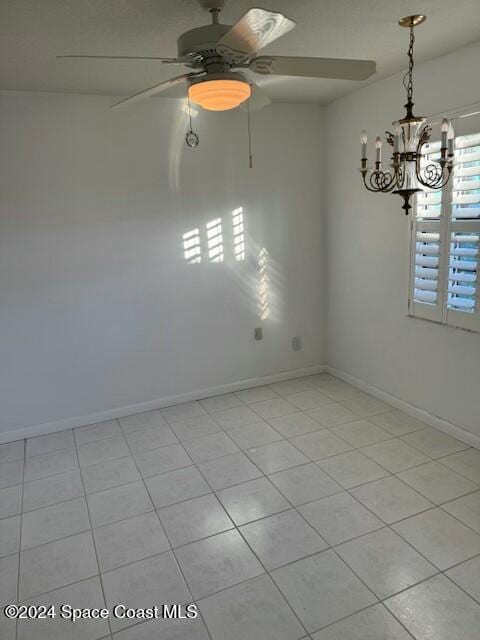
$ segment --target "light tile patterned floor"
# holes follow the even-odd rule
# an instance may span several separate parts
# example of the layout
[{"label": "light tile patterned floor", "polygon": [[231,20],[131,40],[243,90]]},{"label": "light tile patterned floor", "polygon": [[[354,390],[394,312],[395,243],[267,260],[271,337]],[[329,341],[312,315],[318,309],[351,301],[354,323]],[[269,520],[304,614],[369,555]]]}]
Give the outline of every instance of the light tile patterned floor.
[{"label": "light tile patterned floor", "polygon": [[61,620],[12,623],[0,614],[1,640],[409,640],[479,640],[480,620],[480,452],[324,373],[150,412],[0,446],[0,605],[17,602],[98,607],[120,603],[137,608],[166,603],[198,603],[200,617],[193,621],[101,620],[72,624]]}]

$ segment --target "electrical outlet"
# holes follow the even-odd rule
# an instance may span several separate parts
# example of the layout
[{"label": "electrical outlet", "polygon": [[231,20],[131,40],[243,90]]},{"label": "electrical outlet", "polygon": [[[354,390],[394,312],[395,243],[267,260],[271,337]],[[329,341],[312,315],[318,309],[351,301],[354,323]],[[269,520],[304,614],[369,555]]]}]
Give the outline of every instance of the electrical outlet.
[{"label": "electrical outlet", "polygon": [[254,336],[255,340],[262,340],[263,338],[263,329],[260,327],[258,327],[254,329]]},{"label": "electrical outlet", "polygon": [[300,351],[301,349],[301,338],[300,336],[296,336],[292,338],[292,347],[293,351]]}]

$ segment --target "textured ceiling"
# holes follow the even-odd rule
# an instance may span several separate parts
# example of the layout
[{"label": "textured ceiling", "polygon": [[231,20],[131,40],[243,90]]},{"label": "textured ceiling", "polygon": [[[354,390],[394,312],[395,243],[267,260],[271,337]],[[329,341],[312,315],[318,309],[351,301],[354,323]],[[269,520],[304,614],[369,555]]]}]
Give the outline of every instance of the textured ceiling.
[{"label": "textured ceiling", "polygon": [[[56,54],[153,55],[176,56],[176,38],[181,32],[209,22],[210,17],[195,0],[0,0],[0,89],[34,91],[66,92],[123,96],[137,91],[182,72],[184,68],[153,62],[128,61],[56,60]],[[441,55],[480,38],[480,0],[257,0],[230,0],[221,16],[221,22],[231,24],[250,7],[258,6],[281,11],[297,22],[297,28],[263,51],[274,54],[375,59],[378,66],[377,74],[366,83],[405,69],[408,32],[396,25],[399,18],[410,13],[426,12],[429,20],[417,30],[417,60],[425,60]],[[363,83],[313,79],[266,78],[257,76],[258,81],[275,101],[325,103],[338,96],[358,88]]]}]

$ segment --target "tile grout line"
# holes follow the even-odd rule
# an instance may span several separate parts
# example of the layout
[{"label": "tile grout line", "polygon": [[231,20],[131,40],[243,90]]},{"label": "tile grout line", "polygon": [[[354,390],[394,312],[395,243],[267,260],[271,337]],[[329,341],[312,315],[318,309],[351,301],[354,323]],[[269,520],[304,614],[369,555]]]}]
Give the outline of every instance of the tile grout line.
[{"label": "tile grout line", "polygon": [[[22,560],[21,549],[23,529],[23,510],[24,488],[25,483],[24,480],[25,476],[26,458],[27,441],[25,439],[23,448],[24,452],[23,466],[22,473],[22,487],[21,491],[20,512],[20,522],[19,537],[18,546],[19,544],[18,553],[17,582],[17,603],[21,602],[20,601],[20,591],[21,569],[21,564]],[[18,629],[20,620],[16,619],[15,624],[15,640],[17,640],[19,632]]]},{"label": "tile grout line", "polygon": [[[307,634],[309,633],[306,627],[301,620],[288,599],[286,597],[279,586],[276,582],[271,574],[270,569],[269,571],[251,546],[241,530],[240,527],[237,527],[238,532],[242,539],[250,550],[253,555],[257,560],[262,568],[264,569],[265,575],[267,575],[283,599],[287,604],[293,614],[298,621],[301,626]],[[250,578],[253,580],[254,578]]]},{"label": "tile grout line", "polygon": [[[456,587],[460,590],[476,603],[476,604],[480,606],[480,600],[475,597],[470,593],[464,589],[461,585],[455,582],[446,572],[451,570],[451,569],[456,567],[451,567],[448,569],[441,573],[447,579]],[[480,554],[473,558],[469,558],[471,559],[458,564],[463,564],[463,563],[473,559],[478,558],[480,557]],[[456,565],[454,566],[458,566],[460,565]]]},{"label": "tile grout line", "polygon": [[[170,549],[165,551],[164,553],[170,552],[174,559],[176,567],[180,574],[185,585],[187,592],[191,598],[191,603],[196,602],[191,591],[189,583],[187,581],[183,571],[172,547],[170,539],[157,511],[155,503],[151,495],[148,487],[146,483],[146,479],[139,468],[136,460],[132,452],[132,457],[142,480],[143,485],[152,504],[161,530],[162,530],[169,545]],[[198,613],[210,639],[213,640],[202,614],[198,608]],[[126,436],[120,421],[118,421],[122,432]],[[127,446],[131,452],[130,444],[127,439]],[[189,458],[190,457],[187,452],[185,452]],[[182,445],[182,449],[185,450]]]},{"label": "tile grout line", "polygon": [[[93,524],[90,511],[90,507],[88,502],[87,497],[83,475],[78,454],[78,447],[77,442],[74,436],[75,448],[75,452],[79,469],[80,476],[84,492],[84,498],[86,506],[89,521],[90,525],[90,534],[92,542],[96,560],[98,573],[98,577],[104,601],[106,607],[107,605],[107,601],[103,581],[102,575],[100,570],[100,566],[97,547],[93,531]],[[112,635],[112,630],[111,626],[110,617],[108,617],[107,622],[110,635]]]},{"label": "tile grout line", "polygon": [[469,447],[469,449],[465,449],[460,451],[458,451],[452,454],[447,454],[446,456],[442,456],[441,458],[436,459],[436,461],[444,467],[451,471],[452,471],[457,474],[475,484],[479,484],[474,480],[473,480],[463,473],[450,467],[443,462],[442,461],[446,458],[450,457],[450,456],[465,452],[465,451],[473,449],[474,450],[480,451],[480,450],[478,450],[473,447]]}]

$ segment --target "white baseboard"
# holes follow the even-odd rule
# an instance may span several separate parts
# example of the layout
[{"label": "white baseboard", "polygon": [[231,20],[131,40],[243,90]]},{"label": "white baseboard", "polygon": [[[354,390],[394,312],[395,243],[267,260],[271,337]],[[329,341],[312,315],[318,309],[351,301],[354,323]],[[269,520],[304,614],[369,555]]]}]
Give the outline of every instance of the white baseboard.
[{"label": "white baseboard", "polygon": [[151,410],[164,408],[173,405],[250,388],[323,372],[326,365],[318,365],[300,369],[292,370],[255,378],[246,379],[236,382],[175,395],[95,413],[12,430],[0,433],[0,444],[47,434],[105,421]]},{"label": "white baseboard", "polygon": [[337,377],[367,393],[384,401],[431,426],[440,430],[474,447],[480,449],[480,436],[472,433],[401,399],[375,386],[369,384],[345,372],[339,370],[327,364],[324,370],[332,375]]},{"label": "white baseboard", "polygon": [[427,424],[480,449],[480,436],[472,433],[401,399],[379,388],[369,384],[345,372],[339,370],[329,365],[317,365],[315,366],[282,372],[265,376],[247,379],[227,384],[206,388],[171,396],[85,415],[22,428],[0,433],[0,444],[88,425],[133,414],[209,397],[305,376],[325,372],[337,377],[367,393],[384,401]]}]

